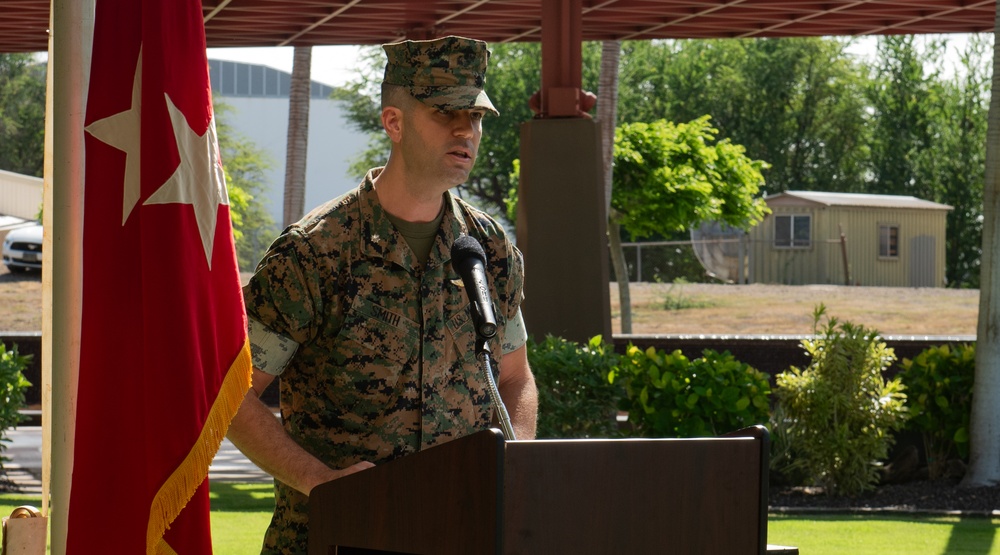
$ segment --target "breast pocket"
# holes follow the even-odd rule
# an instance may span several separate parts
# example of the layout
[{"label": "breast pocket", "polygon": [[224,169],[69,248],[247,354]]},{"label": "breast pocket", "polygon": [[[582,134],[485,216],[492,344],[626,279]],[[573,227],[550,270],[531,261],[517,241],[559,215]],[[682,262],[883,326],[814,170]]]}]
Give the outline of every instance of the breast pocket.
[{"label": "breast pocket", "polygon": [[335,368],[335,387],[331,394],[339,399],[339,406],[358,420],[359,424],[383,414],[388,406],[400,406],[400,395],[415,388],[416,370],[409,363],[419,345],[419,326],[414,322],[388,310],[368,299],[356,298],[346,316],[332,351],[332,362]]}]

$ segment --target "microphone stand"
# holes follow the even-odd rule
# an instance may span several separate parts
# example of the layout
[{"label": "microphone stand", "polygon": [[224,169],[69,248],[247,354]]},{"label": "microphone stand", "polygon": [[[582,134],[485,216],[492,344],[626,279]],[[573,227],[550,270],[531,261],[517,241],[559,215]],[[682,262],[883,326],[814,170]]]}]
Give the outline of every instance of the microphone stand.
[{"label": "microphone stand", "polygon": [[476,336],[476,345],[475,354],[480,363],[481,369],[486,379],[488,391],[490,397],[498,416],[502,431],[508,441],[517,440],[510,419],[509,414],[500,396],[493,374],[489,356],[491,352],[487,339],[482,336],[477,329]]}]

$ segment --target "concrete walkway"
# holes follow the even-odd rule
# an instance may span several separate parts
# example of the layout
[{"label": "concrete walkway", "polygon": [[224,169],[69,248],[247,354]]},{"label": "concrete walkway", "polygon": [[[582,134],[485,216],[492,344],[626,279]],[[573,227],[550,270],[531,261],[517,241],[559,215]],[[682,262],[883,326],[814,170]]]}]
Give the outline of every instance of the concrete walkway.
[{"label": "concrete walkway", "polygon": [[[15,482],[23,493],[41,495],[41,480],[42,458],[41,450],[42,440],[41,426],[21,426],[16,429],[8,431],[7,436],[11,441],[3,452],[3,456],[10,460],[3,465],[8,478]],[[209,479],[215,481],[230,482],[271,483],[271,478],[245,457],[229,440],[225,438],[209,470]]]}]

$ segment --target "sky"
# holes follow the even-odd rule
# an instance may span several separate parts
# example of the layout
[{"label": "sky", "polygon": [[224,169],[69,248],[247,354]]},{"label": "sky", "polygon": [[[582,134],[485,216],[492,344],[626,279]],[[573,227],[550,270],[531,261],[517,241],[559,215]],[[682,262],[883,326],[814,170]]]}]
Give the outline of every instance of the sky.
[{"label": "sky", "polygon": [[[313,48],[312,59],[312,79],[331,86],[341,86],[354,77],[361,47],[353,46],[317,46]],[[258,47],[256,48],[208,48],[208,58],[215,59],[251,63],[264,65],[291,73],[294,47]],[[964,48],[968,35],[962,34],[934,35],[936,37],[947,37],[949,45],[945,64],[951,66],[958,63],[958,50]],[[851,52],[866,57],[874,57],[876,40],[873,36],[859,39],[850,49]]]}]

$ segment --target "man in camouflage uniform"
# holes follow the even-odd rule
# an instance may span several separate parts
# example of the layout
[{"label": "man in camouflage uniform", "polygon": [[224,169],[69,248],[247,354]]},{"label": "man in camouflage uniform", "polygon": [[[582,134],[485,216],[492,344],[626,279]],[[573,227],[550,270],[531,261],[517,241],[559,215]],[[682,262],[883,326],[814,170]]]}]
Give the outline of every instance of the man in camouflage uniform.
[{"label": "man in camouflage uniform", "polygon": [[[434,41],[406,41],[383,46],[388,59],[382,90],[382,124],[393,145],[386,167],[371,170],[357,189],[312,211],[277,237],[244,290],[254,362],[253,385],[230,428],[229,437],[250,459],[275,477],[276,510],[264,541],[263,553],[306,553],[307,545],[308,494],[315,485],[490,427],[494,413],[475,355],[475,335],[465,291],[450,262],[450,247],[459,236],[472,235],[483,245],[499,330],[491,346],[500,371],[498,386],[519,440],[534,438],[537,395],[526,357],[526,336],[520,311],[523,276],[521,255],[494,220],[448,192],[469,177],[481,138],[481,120],[486,113],[498,114],[483,89],[489,53],[484,42],[448,36]],[[279,424],[258,396],[280,374],[281,420]]]}]

